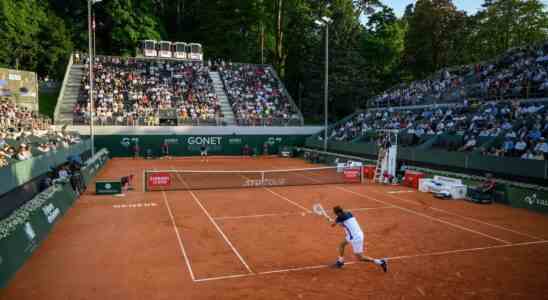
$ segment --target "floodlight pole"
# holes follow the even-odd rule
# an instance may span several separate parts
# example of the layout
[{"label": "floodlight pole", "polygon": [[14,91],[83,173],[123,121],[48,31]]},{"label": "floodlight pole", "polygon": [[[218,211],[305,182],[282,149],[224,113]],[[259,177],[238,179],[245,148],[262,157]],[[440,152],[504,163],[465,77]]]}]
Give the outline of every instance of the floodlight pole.
[{"label": "floodlight pole", "polygon": [[92,49],[92,18],[91,14],[92,6],[92,0],[88,0],[88,35],[89,69],[89,86],[90,114],[90,127],[91,149],[91,156],[93,157],[95,153],[94,134],[94,108],[93,87],[94,89],[93,82],[94,84],[93,75],[93,63],[94,61]]},{"label": "floodlight pole", "polygon": [[327,151],[328,145],[328,79],[329,61],[328,63],[329,56],[328,52],[329,48],[328,49],[329,31],[329,22],[324,22],[325,26],[325,63],[324,86],[324,146],[324,151]]}]

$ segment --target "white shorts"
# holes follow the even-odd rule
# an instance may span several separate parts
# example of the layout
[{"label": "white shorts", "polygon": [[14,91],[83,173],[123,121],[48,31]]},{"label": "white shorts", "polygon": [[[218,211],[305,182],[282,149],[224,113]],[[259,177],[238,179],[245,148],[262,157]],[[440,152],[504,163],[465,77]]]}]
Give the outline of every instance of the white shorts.
[{"label": "white shorts", "polygon": [[201,151],[201,156],[207,156],[208,152],[207,154],[207,150],[205,151]]},{"label": "white shorts", "polygon": [[363,237],[359,238],[355,238],[351,240],[347,239],[347,242],[351,244],[353,251],[354,254],[358,254],[363,253],[364,245],[364,241]]}]

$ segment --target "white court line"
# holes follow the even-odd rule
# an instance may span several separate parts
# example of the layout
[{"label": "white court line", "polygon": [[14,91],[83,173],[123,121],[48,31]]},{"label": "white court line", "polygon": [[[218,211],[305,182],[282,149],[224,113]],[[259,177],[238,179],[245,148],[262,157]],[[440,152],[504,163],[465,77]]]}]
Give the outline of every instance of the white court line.
[{"label": "white court line", "polygon": [[[194,193],[194,192],[189,189],[188,191],[195,201],[206,215],[210,221],[214,226],[222,237],[233,252],[238,258],[248,271],[250,273],[254,273],[246,262],[222,230],[202,204],[198,198]],[[179,174],[177,174],[177,176],[188,189],[190,187],[189,186]]]},{"label": "white court line", "polygon": [[415,191],[407,190],[397,190],[395,191],[389,191],[386,193],[391,194],[396,194],[411,193],[415,193]]},{"label": "white court line", "polygon": [[[453,223],[434,217],[424,214],[415,211],[410,209],[383,201],[361,193],[355,192],[346,188],[344,188],[337,186],[333,186],[337,189],[351,193],[363,198],[364,198],[380,203],[387,205],[391,205],[399,209],[407,212],[413,214],[435,221],[466,231],[480,235],[497,241],[506,244],[511,244],[510,242],[487,234]],[[318,180],[301,175],[302,176],[312,181],[316,181]]]},{"label": "white court line", "polygon": [[[479,220],[475,218],[464,216],[450,212],[446,210],[433,207],[428,208],[442,213],[443,213],[471,221],[475,222],[495,228],[510,232],[519,235],[531,238],[540,241],[544,239],[533,235],[521,232],[511,229],[498,225]],[[397,196],[392,195],[388,195],[389,197],[403,201],[415,204],[416,205],[422,205],[414,201],[410,200]],[[382,193],[381,191],[377,191],[373,189],[373,192]]]},{"label": "white court line", "polygon": [[[415,211],[398,205],[392,204],[393,206],[409,213],[413,214],[435,221],[466,231],[480,235],[497,241],[506,244],[511,244],[510,242],[481,232],[453,223],[434,217],[421,213]],[[360,197],[369,199],[386,205],[390,205],[390,203],[374,198],[364,194],[358,193],[348,189],[336,186],[335,188],[357,195]]]},{"label": "white court line", "polygon": [[[295,206],[296,206],[305,211],[308,213],[312,213],[312,211],[301,205],[275,192],[268,188],[263,186],[262,188],[280,198],[286,201]],[[249,180],[250,179],[246,176],[241,174],[237,174],[247,180]]]},{"label": "white court line", "polygon": [[407,255],[391,257],[387,258],[389,261],[394,260],[400,260],[412,258],[423,257],[439,256],[444,255],[462,253],[471,252],[475,252],[483,250],[498,249],[503,248],[532,245],[548,243],[548,240],[542,240],[540,241],[526,242],[510,244],[481,247],[472,248],[455,250],[442,251],[429,253],[411,255]]},{"label": "white court line", "polygon": [[269,214],[260,214],[250,215],[234,216],[214,217],[215,220],[221,220],[240,219],[255,218],[272,217],[291,216],[295,216],[300,214],[294,213],[273,213]]},{"label": "white court line", "polygon": [[[504,248],[528,246],[531,245],[544,244],[548,243],[548,240],[544,240],[540,241],[526,242],[500,245],[472,248],[451,250],[409,255],[404,255],[384,258],[390,261],[403,260],[424,257],[440,256],[453,254],[477,252],[488,250]],[[255,274],[232,275],[207,278],[196,280],[196,282],[210,281],[253,276],[283,273],[311,270],[328,268],[331,265],[317,265],[311,266],[298,267],[275,270],[259,272]],[[361,263],[360,261],[350,261],[345,263],[345,265],[351,265]]]},{"label": "white court line", "polygon": [[169,204],[167,200],[167,198],[166,194],[164,190],[162,190],[163,198],[164,198],[164,202],[167,208],[173,227],[176,234],[179,246],[180,249],[185,261],[192,280],[192,281],[196,282],[196,279],[190,264],[190,261],[185,250],[180,234],[175,222],[174,217]]},{"label": "white court line", "polygon": [[301,205],[289,199],[288,198],[273,191],[269,188],[265,187],[262,187],[266,190],[278,197],[300,208],[308,213],[312,213],[312,211]]},{"label": "white court line", "polygon": [[[213,217],[213,219],[218,220],[244,219],[253,218],[277,217],[288,216],[299,216],[303,214],[299,213],[291,213],[287,212],[289,213],[279,213],[261,214],[249,215],[235,216]],[[396,208],[393,206],[382,206],[382,207],[360,208],[348,209],[348,211],[362,211],[375,210],[379,209]],[[316,215],[312,212],[307,212],[306,215]]]},{"label": "white court line", "polygon": [[243,277],[247,277],[257,275],[254,273],[249,273],[245,274],[241,274],[229,275],[215,277],[211,277],[199,279],[196,279],[195,282],[202,282],[219,280],[226,279],[239,278]]}]

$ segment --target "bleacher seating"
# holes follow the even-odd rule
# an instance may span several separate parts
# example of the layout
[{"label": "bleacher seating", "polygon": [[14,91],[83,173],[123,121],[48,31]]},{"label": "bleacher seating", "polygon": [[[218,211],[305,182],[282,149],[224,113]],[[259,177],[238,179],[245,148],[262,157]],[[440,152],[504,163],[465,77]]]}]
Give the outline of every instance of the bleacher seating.
[{"label": "bleacher seating", "polygon": [[[95,87],[96,125],[127,125],[134,126],[141,125],[154,126],[161,125],[161,117],[176,112],[177,122],[168,125],[222,125],[221,104],[217,95],[210,72],[219,71],[232,109],[236,117],[238,125],[301,125],[300,113],[290,99],[271,67],[259,65],[226,63],[222,62],[189,62],[111,57],[97,57],[94,69]],[[79,100],[74,107],[74,124],[89,124],[89,72],[82,78]]]},{"label": "bleacher seating", "polygon": [[286,125],[293,121],[294,124],[300,125],[300,116],[281,86],[273,71],[269,66],[245,64],[222,63],[216,66],[220,71],[226,89],[239,125]]},{"label": "bleacher seating", "polygon": [[[117,57],[97,57],[95,68],[95,82],[94,91],[96,95],[95,106],[99,125],[146,125],[150,126],[159,125],[159,111],[170,110],[176,111],[180,123],[191,123],[198,120],[207,123],[216,123],[219,111],[219,103],[213,87],[208,68],[200,63],[180,62],[166,62],[125,59]],[[89,73],[87,72],[82,82],[82,87],[78,103],[74,109],[75,123],[89,123],[88,107],[89,103]]]},{"label": "bleacher seating", "polygon": [[420,80],[396,86],[369,100],[369,107],[394,107],[416,105],[426,105],[444,102],[461,102],[465,99],[477,99],[488,100],[535,98],[548,97],[548,43],[540,46],[529,46],[510,50],[492,61],[442,70],[425,80]]},{"label": "bleacher seating", "polygon": [[480,103],[474,106],[460,106],[440,108],[431,107],[426,109],[402,110],[389,109],[381,110],[371,110],[359,113],[333,127],[328,135],[330,140],[346,142],[356,141],[379,129],[400,129],[400,146],[416,146],[436,136],[445,137],[433,143],[432,147],[453,151],[478,151],[486,155],[520,157],[527,159],[548,159],[548,146],[546,142],[548,135],[548,109],[545,102],[512,102],[504,101],[498,102],[490,101]]},{"label": "bleacher seating", "polygon": [[5,167],[14,162],[30,159],[44,153],[55,151],[58,147],[68,148],[69,146],[80,142],[80,138],[76,134],[68,133],[63,130],[57,131],[53,130],[52,124],[50,119],[28,109],[6,101],[0,101],[0,167]]}]

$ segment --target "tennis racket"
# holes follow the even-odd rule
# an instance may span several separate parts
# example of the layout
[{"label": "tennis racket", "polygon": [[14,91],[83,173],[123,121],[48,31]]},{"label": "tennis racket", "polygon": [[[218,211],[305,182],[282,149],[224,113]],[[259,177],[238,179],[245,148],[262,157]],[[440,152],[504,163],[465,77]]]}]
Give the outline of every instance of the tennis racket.
[{"label": "tennis racket", "polygon": [[323,207],[320,203],[316,203],[318,204],[314,204],[312,208],[313,212],[317,215],[324,217],[331,222],[333,222],[333,220],[327,213]]}]

